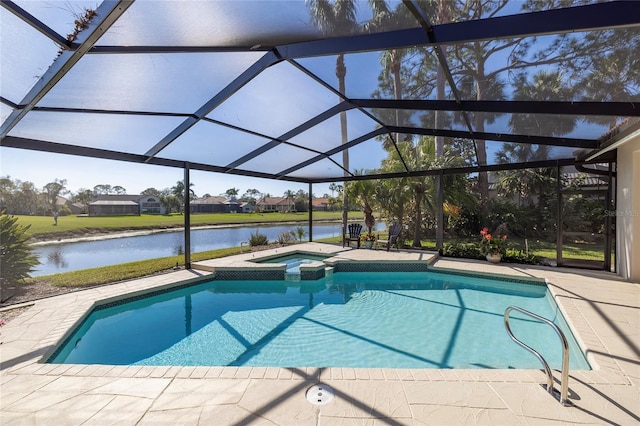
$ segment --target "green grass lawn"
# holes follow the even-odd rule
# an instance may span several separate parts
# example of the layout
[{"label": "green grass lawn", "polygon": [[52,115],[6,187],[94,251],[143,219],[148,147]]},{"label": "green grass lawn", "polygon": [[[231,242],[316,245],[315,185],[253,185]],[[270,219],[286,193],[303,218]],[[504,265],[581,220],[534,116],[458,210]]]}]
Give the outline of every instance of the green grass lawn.
[{"label": "green grass lawn", "polygon": [[[170,269],[177,265],[184,266],[184,255],[179,255],[170,257],[131,262],[115,265],[94,268],[30,278],[26,281],[47,281],[56,286],[81,288],[117,282],[146,276]],[[240,253],[240,247],[227,248],[191,254],[191,258],[192,262],[223,257],[238,254]]]},{"label": "green grass lawn", "polygon": [[[572,259],[604,261],[604,248],[603,244],[563,244],[563,258]],[[529,241],[529,253],[541,257],[551,259],[556,259],[556,242],[535,241]],[[506,247],[513,250],[521,250],[524,252],[526,249],[524,241],[510,240]],[[466,244],[478,244],[474,241],[460,240],[445,240],[445,244],[456,242]],[[423,240],[423,246],[435,249],[435,240]]]},{"label": "green grass lawn", "polygon": [[[184,266],[184,255],[152,259],[94,268],[42,276],[27,279],[27,282],[35,282],[46,281],[55,286],[81,288],[111,283],[138,278],[169,270],[177,265]],[[191,261],[195,262],[229,256],[241,253],[241,247],[227,248],[195,253],[191,253]],[[340,238],[331,238],[321,241],[326,242],[340,242]]]},{"label": "green grass lawn", "polygon": [[[106,232],[118,230],[155,229],[174,227],[180,227],[184,225],[184,216],[180,214],[166,215],[114,216],[59,216],[58,225],[54,226],[53,217],[35,216],[17,216],[19,225],[31,225],[28,234],[32,236],[43,236],[59,234],[66,234],[79,235],[92,232]],[[231,224],[294,222],[307,222],[309,213],[267,213],[263,214],[253,213],[227,213],[191,214],[191,226],[197,226]],[[313,221],[340,220],[342,212],[313,212]],[[352,212],[353,217],[361,214],[357,212]]]},{"label": "green grass lawn", "polygon": [[[17,216],[20,224],[31,225],[29,232],[33,236],[50,234],[81,235],[85,233],[172,227],[183,226],[184,217],[179,214],[169,215],[117,216],[109,217],[86,217],[66,216],[58,218],[58,226],[53,226],[53,217],[29,216]],[[28,279],[34,281],[50,281],[54,286],[77,287],[88,287],[142,277],[170,269],[176,265],[184,266],[184,255],[147,260],[38,277]],[[295,213],[241,214],[219,213],[217,214],[196,214],[191,216],[191,226],[231,224],[294,222],[305,223],[308,219],[308,213]],[[566,244],[563,253],[564,257],[589,260],[603,260],[603,246],[595,244],[588,245]],[[240,246],[191,254],[192,262],[238,254]],[[555,243],[545,242],[530,242],[529,247],[530,252],[538,256],[554,259],[556,255]],[[341,220],[341,212],[314,212],[313,221]],[[423,249],[435,251],[435,240],[425,239],[421,241]],[[524,250],[524,242],[514,241],[509,241],[509,248]],[[316,241],[341,244],[340,236]],[[350,212],[350,219],[360,218],[361,212]],[[477,244],[477,242],[457,241],[462,243]],[[454,242],[446,239],[445,243]],[[409,239],[406,244],[412,244]]]}]

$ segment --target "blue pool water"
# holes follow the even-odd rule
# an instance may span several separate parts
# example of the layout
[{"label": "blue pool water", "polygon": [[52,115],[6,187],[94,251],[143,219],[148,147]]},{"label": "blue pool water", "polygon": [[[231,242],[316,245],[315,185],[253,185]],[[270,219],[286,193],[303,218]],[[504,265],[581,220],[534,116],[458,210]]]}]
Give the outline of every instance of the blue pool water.
[{"label": "blue pool water", "polygon": [[320,262],[329,257],[329,256],[318,255],[303,253],[294,253],[289,255],[281,256],[256,262],[259,263],[278,263],[286,265],[285,273],[294,274],[300,274],[300,265],[304,264],[308,264],[314,262]]},{"label": "blue pool water", "polygon": [[[315,367],[422,368],[541,368],[539,361],[531,354],[510,340],[504,328],[503,315],[508,305],[515,305],[552,320],[567,334],[571,348],[570,369],[590,369],[545,285],[525,284],[431,272],[384,273],[361,273],[339,272],[317,281],[212,281],[97,309],[78,327],[48,362],[59,363],[127,365],[171,365]],[[530,346],[540,351],[554,369],[561,369],[561,346],[558,337],[551,328],[514,312],[510,317],[513,333]]]}]

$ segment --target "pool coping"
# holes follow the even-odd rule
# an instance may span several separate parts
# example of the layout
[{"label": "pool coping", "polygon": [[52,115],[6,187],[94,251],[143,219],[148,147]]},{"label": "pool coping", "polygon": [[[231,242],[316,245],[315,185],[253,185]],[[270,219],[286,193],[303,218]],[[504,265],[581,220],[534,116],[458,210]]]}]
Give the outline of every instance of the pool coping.
[{"label": "pool coping", "polygon": [[300,266],[300,280],[316,280],[325,276],[325,269],[338,272],[349,271],[426,271],[436,257],[435,252],[422,259],[413,257],[408,258],[395,254],[380,256],[376,259],[369,259],[365,256],[354,256],[362,250],[354,251],[350,248],[342,248],[333,245],[310,243],[306,243],[302,249],[297,245],[289,245],[269,250],[248,253],[221,259],[214,259],[192,263],[192,269],[210,272],[214,280],[286,280],[286,265],[282,263],[259,263],[267,260],[297,254],[319,256],[326,257],[321,261],[316,261]]},{"label": "pool coping", "polygon": [[[240,386],[248,399],[240,397],[232,406],[204,403],[198,410],[222,410],[226,412],[248,411],[249,418],[257,413],[249,408],[261,398],[253,391],[270,385],[282,390],[322,381],[340,390],[339,401],[319,408],[300,404],[297,397],[273,409],[258,413],[258,417],[280,424],[296,424],[282,420],[296,412],[299,419],[317,419],[318,414],[332,419],[379,418],[435,422],[443,412],[452,412],[445,419],[459,418],[466,412],[493,413],[495,425],[506,415],[509,419],[525,424],[533,419],[552,418],[580,423],[599,422],[602,418],[618,418],[622,424],[636,418],[639,409],[624,402],[638,400],[639,367],[628,348],[639,331],[635,317],[603,321],[599,311],[638,310],[639,286],[621,281],[610,275],[568,270],[500,264],[491,266],[484,263],[437,259],[435,254],[404,252],[388,253],[362,249],[343,249],[324,244],[322,249],[335,250],[352,259],[383,260],[427,260],[437,268],[452,268],[458,271],[493,272],[525,279],[544,279],[579,343],[584,348],[593,370],[571,370],[570,390],[581,398],[570,408],[562,407],[539,386],[546,381],[541,370],[481,370],[315,368],[236,367],[149,367],[55,364],[45,364],[38,362],[60,342],[94,305],[154,289],[170,288],[188,280],[196,282],[211,276],[199,270],[180,271],[54,297],[35,302],[33,307],[2,328],[2,399],[0,406],[4,419],[24,419],[37,415],[46,416],[56,411],[54,405],[32,406],[28,403],[36,397],[55,399],[55,394],[40,390],[44,383],[75,381],[91,386],[87,380],[100,378],[96,383],[133,382],[145,386],[161,382],[167,386],[153,395],[153,409],[142,412],[139,419],[171,419],[179,412],[171,408],[167,413],[163,402],[172,386],[188,386],[192,380],[207,386]],[[402,400],[390,406],[382,403],[380,398],[389,389]],[[485,402],[469,404],[460,401],[460,396],[470,393]],[[542,408],[523,409],[523,402],[541,400]],[[626,331],[623,335],[611,335],[612,322]],[[597,292],[602,301],[592,302],[587,293]],[[500,399],[500,403],[483,400],[485,395]],[[621,300],[610,300],[606,287]],[[376,396],[371,396],[367,383],[376,389]],[[615,393],[616,402],[606,394],[609,390]],[[73,400],[83,399],[86,392],[80,392]],[[115,395],[129,395],[123,389]],[[449,397],[458,403],[447,403]],[[104,412],[104,406],[93,414]],[[230,265],[230,258],[221,262]]]}]

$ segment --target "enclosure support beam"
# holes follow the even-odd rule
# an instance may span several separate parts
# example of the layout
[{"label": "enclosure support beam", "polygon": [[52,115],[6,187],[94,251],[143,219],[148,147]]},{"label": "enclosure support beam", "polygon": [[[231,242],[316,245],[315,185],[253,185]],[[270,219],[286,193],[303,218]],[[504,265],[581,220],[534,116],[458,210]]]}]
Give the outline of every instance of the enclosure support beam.
[{"label": "enclosure support beam", "polygon": [[556,225],[557,229],[556,240],[556,260],[557,266],[561,266],[563,262],[562,255],[563,216],[562,201],[563,203],[561,175],[562,169],[559,164],[556,169],[557,171],[556,185],[557,199],[557,216]]},{"label": "enclosure support beam", "polygon": [[436,204],[436,250],[440,252],[443,248],[444,232],[444,213],[443,204],[444,200],[443,193],[443,175],[442,170],[436,177],[436,195],[437,199]]},{"label": "enclosure support beam", "polygon": [[308,228],[309,242],[313,242],[313,233],[312,229],[313,217],[313,206],[312,202],[313,198],[312,189],[312,183],[309,183],[309,191],[308,212],[309,210],[308,219]]},{"label": "enclosure support beam", "polygon": [[190,235],[191,230],[190,219],[190,165],[187,161],[184,164],[184,243],[185,269],[191,269],[191,258]]},{"label": "enclosure support beam", "polygon": [[[604,269],[607,271],[611,271],[612,238],[612,222],[610,214],[605,214],[605,241],[604,264]],[[608,168],[608,182],[605,208],[607,213],[616,210],[616,205],[612,205],[614,176],[613,169],[613,163],[609,161]]]}]

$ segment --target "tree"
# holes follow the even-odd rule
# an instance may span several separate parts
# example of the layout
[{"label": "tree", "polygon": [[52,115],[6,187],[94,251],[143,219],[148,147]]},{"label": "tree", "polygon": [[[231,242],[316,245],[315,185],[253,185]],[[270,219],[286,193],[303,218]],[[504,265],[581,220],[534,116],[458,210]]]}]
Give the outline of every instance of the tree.
[{"label": "tree", "polygon": [[[585,36],[578,34],[562,34],[547,38],[544,43],[535,44],[537,37],[521,37],[502,39],[481,40],[467,43],[458,43],[441,47],[452,75],[457,84],[457,92],[462,99],[502,101],[509,95],[508,79],[521,72],[530,71],[534,66],[561,65],[568,68],[572,62],[585,56],[585,52],[596,51],[603,44],[594,37],[585,44]],[[401,76],[402,89],[416,99],[446,99],[445,80],[441,65],[437,66],[433,55],[426,49],[415,49],[414,54],[402,62],[400,72],[391,69],[399,63],[389,58],[380,78],[380,90],[389,94],[392,90],[397,93],[398,80],[392,82],[384,75]],[[434,25],[458,21],[470,21],[481,18],[490,18],[503,14],[509,2],[505,0],[436,0],[419,4]],[[426,113],[421,116],[423,126],[441,129],[453,121],[466,126],[468,121],[475,132],[484,132],[487,124],[493,124],[500,114],[483,112],[450,113]],[[526,1],[519,4],[524,11],[531,12],[546,9],[565,7],[578,2],[573,0],[547,0],[543,1]],[[476,150],[476,160],[479,165],[487,165],[486,144],[484,140],[475,140]],[[478,187],[483,198],[488,195],[488,182],[486,173],[481,171],[478,175]],[[436,139],[436,158],[443,152],[443,139]],[[385,123],[391,120],[388,116]]]},{"label": "tree", "polygon": [[225,195],[230,199],[235,199],[239,193],[239,189],[234,187],[231,188],[226,190]]},{"label": "tree", "polygon": [[[369,0],[368,2],[373,14],[372,18],[363,24],[363,30],[366,32],[376,32],[383,31],[387,29],[395,29],[413,26],[415,22],[415,18],[403,4],[398,3],[395,10],[391,10],[388,6],[386,1],[379,1]],[[380,77],[381,84],[388,84],[392,89],[392,93],[393,98],[399,100],[403,99],[403,91],[406,80],[412,77],[410,73],[403,75],[402,62],[405,57],[420,49],[390,49],[382,51],[380,58],[382,69]],[[394,116],[389,118],[384,122],[393,122],[395,126],[401,126],[405,124],[406,118],[406,112],[396,108],[393,112]],[[388,137],[384,137],[383,142],[385,149],[391,149],[393,145],[393,141]],[[399,133],[396,133],[395,138],[396,143],[401,141],[409,136],[402,137]],[[429,7],[423,3],[422,7]]]},{"label": "tree", "polygon": [[[359,27],[356,18],[356,2],[353,0],[306,0],[307,5],[310,9],[311,14],[315,24],[323,33],[333,36],[348,35],[356,33]],[[340,53],[336,59],[336,76],[338,80],[338,89],[339,93],[346,94],[345,79],[347,70],[344,60],[344,54]],[[348,141],[347,128],[347,116],[346,111],[340,111],[341,142],[344,146]],[[346,190],[343,193],[343,206],[342,223],[343,229],[346,229],[348,216],[348,196]],[[342,151],[343,168],[345,177],[349,175],[349,156],[348,149]]]},{"label": "tree", "polygon": [[126,189],[119,185],[113,186],[109,184],[100,184],[93,187],[95,194],[108,195],[116,194],[119,195],[123,195],[127,193]]},{"label": "tree", "polygon": [[148,196],[155,196],[157,197],[161,195],[161,191],[160,191],[155,188],[151,187],[146,189],[141,192],[141,195]]},{"label": "tree", "polygon": [[181,211],[182,205],[183,205],[178,198],[174,195],[160,195],[159,198],[160,202],[164,205],[166,209],[166,213],[169,214],[175,211]]},{"label": "tree", "polygon": [[329,184],[329,187],[328,187],[331,192],[331,197],[334,197],[334,194],[336,191],[341,192],[342,188],[342,185],[340,185],[334,182],[333,182]]},{"label": "tree", "polygon": [[301,189],[296,192],[294,199],[294,211],[301,212],[308,211],[308,207],[309,197],[308,193]]},{"label": "tree", "polygon": [[[412,214],[411,224],[413,228],[413,247],[421,247],[423,220],[424,211],[435,211],[437,200],[435,181],[434,176],[418,176],[414,177],[394,179],[383,183],[378,189],[383,206],[386,210],[391,212],[397,217],[402,217],[404,210],[403,206],[407,206],[408,213]],[[388,157],[383,161],[382,170],[388,172],[405,171],[405,166],[410,170],[425,170],[459,166],[465,161],[449,152],[450,147],[445,147],[445,155],[436,159],[436,143],[433,137],[421,136],[415,144],[408,141],[402,142],[398,147],[399,152],[390,151]],[[445,175],[443,179],[443,203],[448,207],[447,212],[454,213],[459,205],[474,205],[473,199],[466,186],[467,181],[465,175]],[[401,154],[404,162],[399,159]]]},{"label": "tree", "polygon": [[[184,181],[178,181],[175,186],[170,189],[171,194],[177,199],[179,205],[178,210],[182,213],[184,209],[185,199],[185,186]],[[196,195],[193,189],[189,188],[189,195],[190,199],[196,198]],[[195,185],[194,183],[190,183],[190,187]]]},{"label": "tree", "polygon": [[93,189],[95,194],[98,195],[108,195],[113,194],[113,190],[110,184],[99,184],[99,185],[95,185]]},{"label": "tree", "polygon": [[240,200],[244,202],[246,202],[255,207],[256,204],[261,195],[260,191],[256,189],[252,188],[253,189],[247,189],[245,193],[242,196]]},{"label": "tree", "polygon": [[17,179],[13,180],[8,176],[0,178],[0,203],[1,201],[0,209],[5,209],[8,213],[13,214],[28,215],[38,213],[38,208],[41,203],[41,195],[32,182],[23,182]]},{"label": "tree", "polygon": [[56,178],[53,182],[46,184],[43,189],[48,204],[49,204],[51,211],[57,211],[57,199],[61,194],[65,194],[69,192],[66,188],[66,182],[65,178],[60,180]]},{"label": "tree", "polygon": [[120,195],[124,195],[127,193],[126,189],[121,186],[117,186],[117,185],[112,188],[112,189],[115,194]]},{"label": "tree", "polygon": [[88,213],[88,205],[92,202],[93,198],[93,191],[89,189],[80,188],[76,194],[72,196],[71,200],[75,203],[80,204],[84,206],[84,211]]},{"label": "tree", "polygon": [[396,222],[403,226],[405,219],[406,209],[411,199],[411,192],[409,191],[407,178],[402,178],[398,179],[383,179],[379,181],[379,185],[376,189],[376,197],[383,214],[389,222]]},{"label": "tree", "polygon": [[295,210],[295,201],[294,203],[295,197],[295,192],[291,190],[286,190],[284,194],[284,196],[288,203],[287,212],[289,212],[292,210],[292,206],[293,206],[293,210]]},{"label": "tree", "polygon": [[0,214],[0,285],[3,293],[0,297],[0,303],[5,301],[5,292],[9,287],[13,286],[19,281],[29,277],[35,265],[39,264],[38,257],[32,254],[32,247],[28,243],[29,236],[27,232],[31,225],[23,226],[17,224],[18,217],[12,216],[8,216],[4,210]]},{"label": "tree", "polygon": [[[547,205],[547,201],[550,195],[554,191],[555,173],[555,168],[541,168],[537,169],[524,169],[498,172],[498,188],[504,193],[518,196],[518,205],[534,205],[534,195],[539,196],[538,203],[541,212]],[[576,90],[566,82],[562,73],[558,71],[539,71],[529,78],[526,74],[522,73],[515,78],[514,100],[523,101],[553,101],[559,99],[572,99]],[[570,133],[576,127],[577,117],[560,115],[546,116],[543,125],[535,114],[515,114],[510,117],[509,126],[514,133],[523,134],[534,134],[558,136]],[[496,152],[496,161],[501,164],[510,163],[547,160],[551,154],[551,148],[547,145],[538,145],[510,143],[504,143],[502,148]]]},{"label": "tree", "polygon": [[[625,102],[640,102],[640,57],[637,53],[640,49],[640,38],[637,30],[620,30],[612,32],[600,32],[586,35],[587,43],[596,46],[589,54],[569,64],[579,82],[576,86],[582,100],[587,101],[606,102],[610,101]],[[618,118],[614,116],[587,116],[584,121],[607,125],[611,128],[615,127]],[[602,39],[615,39],[615,42],[608,42],[609,45],[616,46],[615,50],[597,48]]]},{"label": "tree", "polygon": [[[550,168],[542,168],[540,169],[524,169],[503,171],[497,172],[498,179],[497,184],[499,193],[518,197],[518,206],[523,204],[528,206],[533,204],[533,196],[540,193],[539,189],[546,185],[548,188],[551,183],[552,173],[548,172]],[[548,158],[549,154],[549,146],[541,145],[536,148],[528,144],[505,143],[500,151],[496,151],[496,161],[501,164],[505,164],[531,161],[535,161]]]},{"label": "tree", "polygon": [[[378,184],[378,180],[356,180],[346,184],[346,190],[350,199],[355,200],[359,205],[364,215],[364,221],[368,235],[372,235],[373,228],[375,224],[375,218],[373,214],[373,210],[376,205],[376,200],[375,195]],[[362,170],[360,171],[356,171],[356,175],[365,175],[366,171]]]},{"label": "tree", "polygon": [[[563,74],[559,71],[540,71],[530,76],[525,73],[521,73],[515,77],[513,100],[518,101],[556,101],[560,99],[574,99],[575,89],[564,81]],[[557,115],[546,115],[542,123],[538,114],[519,113],[510,115],[509,124],[512,131],[517,134],[529,134],[545,136],[558,136],[568,134],[576,128],[577,116]]]}]

